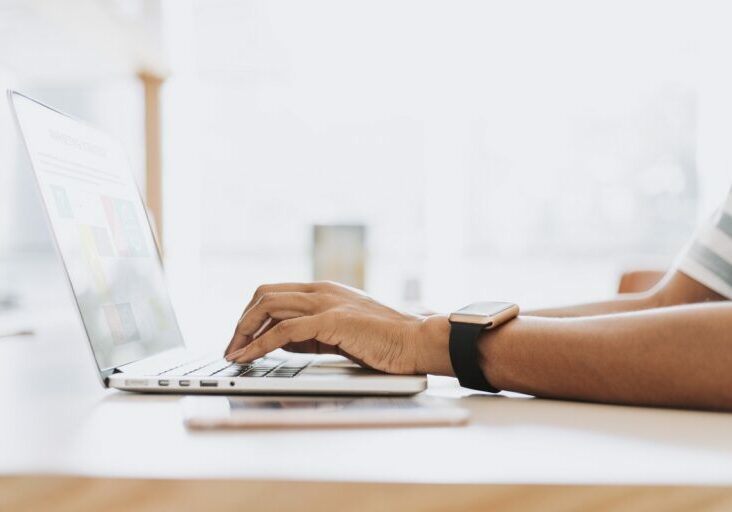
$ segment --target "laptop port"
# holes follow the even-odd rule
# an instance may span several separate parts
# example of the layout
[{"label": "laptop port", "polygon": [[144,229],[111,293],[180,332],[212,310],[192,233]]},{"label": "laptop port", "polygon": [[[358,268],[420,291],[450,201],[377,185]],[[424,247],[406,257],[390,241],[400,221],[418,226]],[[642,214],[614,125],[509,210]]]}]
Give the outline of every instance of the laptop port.
[{"label": "laptop port", "polygon": [[190,386],[190,380],[180,380],[179,383],[180,386],[186,387]]},{"label": "laptop port", "polygon": [[159,386],[168,386],[169,384],[169,380],[159,380],[158,383]]},{"label": "laptop port", "polygon": [[200,386],[203,387],[216,387],[218,386],[218,382],[214,380],[204,380],[200,381]]}]

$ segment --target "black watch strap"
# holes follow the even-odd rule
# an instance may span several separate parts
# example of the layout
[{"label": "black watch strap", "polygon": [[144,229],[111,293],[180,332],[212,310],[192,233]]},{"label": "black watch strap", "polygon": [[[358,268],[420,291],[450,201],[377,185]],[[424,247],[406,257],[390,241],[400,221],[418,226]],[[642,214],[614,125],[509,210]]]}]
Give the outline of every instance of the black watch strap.
[{"label": "black watch strap", "polygon": [[481,334],[484,326],[479,324],[473,324],[456,322],[451,323],[449,343],[449,350],[452,366],[461,386],[468,388],[495,393],[501,391],[492,386],[488,381],[479,365],[479,361],[477,345],[478,338]]}]

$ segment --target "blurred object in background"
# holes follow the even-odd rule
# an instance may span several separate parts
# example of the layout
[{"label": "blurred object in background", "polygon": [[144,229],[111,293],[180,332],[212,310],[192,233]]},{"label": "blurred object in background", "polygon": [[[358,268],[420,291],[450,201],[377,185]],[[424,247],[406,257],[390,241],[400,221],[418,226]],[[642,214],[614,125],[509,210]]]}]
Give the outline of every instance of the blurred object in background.
[{"label": "blurred object in background", "polygon": [[23,336],[32,334],[31,323],[23,316],[18,314],[21,305],[21,301],[13,278],[14,274],[7,258],[3,258],[0,252],[0,339],[12,337]]},{"label": "blurred object in background", "polygon": [[328,280],[337,282],[360,289],[365,288],[366,248],[366,228],[362,225],[314,225],[313,230],[313,280],[318,281]]},{"label": "blurred object in background", "polygon": [[421,301],[422,296],[421,293],[421,283],[419,279],[415,277],[411,277],[404,280],[403,300],[406,305],[418,305]]},{"label": "blurred object in background", "polygon": [[[0,313],[16,306],[17,299],[11,291],[12,287],[10,280],[11,278],[9,266],[6,258],[2,258],[2,250],[0,249]],[[3,246],[0,243],[0,248]]]},{"label": "blurred object in background", "polygon": [[7,310],[12,309],[18,306],[18,297],[12,294],[8,291],[0,289],[0,312]]},{"label": "blurred object in background", "polygon": [[436,313],[436,312],[426,307],[423,302],[422,295],[422,284],[421,279],[415,276],[416,277],[409,277],[404,280],[403,287],[402,303],[399,305],[402,310],[409,313],[420,315],[431,315]]}]

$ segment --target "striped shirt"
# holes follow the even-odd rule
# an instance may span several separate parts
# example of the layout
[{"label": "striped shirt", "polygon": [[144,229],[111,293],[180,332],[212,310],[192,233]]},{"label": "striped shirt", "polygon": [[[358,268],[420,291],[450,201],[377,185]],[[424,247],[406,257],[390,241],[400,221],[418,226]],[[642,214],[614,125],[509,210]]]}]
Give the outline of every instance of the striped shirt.
[{"label": "striped shirt", "polygon": [[702,284],[727,298],[732,299],[732,190],[724,205],[713,217],[711,221],[699,231],[696,237],[679,261],[678,269]]}]

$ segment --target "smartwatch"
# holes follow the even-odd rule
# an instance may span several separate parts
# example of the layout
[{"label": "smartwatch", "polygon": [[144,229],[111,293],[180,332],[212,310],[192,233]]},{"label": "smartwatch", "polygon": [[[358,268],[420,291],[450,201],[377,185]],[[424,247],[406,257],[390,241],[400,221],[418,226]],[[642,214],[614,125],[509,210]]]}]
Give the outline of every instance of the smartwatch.
[{"label": "smartwatch", "polygon": [[519,307],[515,304],[507,302],[475,302],[450,314],[449,318],[450,326],[449,351],[452,366],[461,386],[468,388],[495,393],[501,391],[491,385],[479,364],[477,344],[478,339],[484,330],[494,328],[516,317],[519,312]]}]

